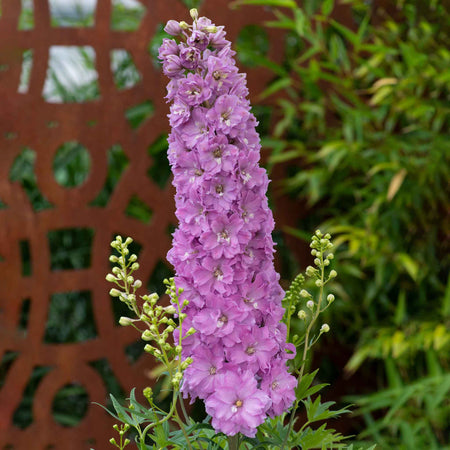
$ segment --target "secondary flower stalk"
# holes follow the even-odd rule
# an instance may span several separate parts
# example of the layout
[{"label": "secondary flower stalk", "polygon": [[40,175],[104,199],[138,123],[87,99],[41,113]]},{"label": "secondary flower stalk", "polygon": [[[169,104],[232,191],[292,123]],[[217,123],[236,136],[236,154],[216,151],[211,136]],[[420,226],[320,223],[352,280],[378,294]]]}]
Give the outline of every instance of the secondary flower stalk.
[{"label": "secondary flower stalk", "polygon": [[268,416],[279,415],[290,407],[295,398],[296,379],[287,372],[286,361],[295,350],[286,343],[286,327],[281,321],[284,311],[281,305],[283,294],[273,263],[274,244],[271,235],[274,225],[272,213],[268,206],[266,194],[269,181],[265,170],[259,166],[260,140],[255,128],[258,122],[250,111],[245,75],[238,72],[230,43],[225,37],[224,29],[192,11],[193,25],[169,20],[165,30],[179,40],[165,39],[159,53],[164,72],[169,78],[167,99],[171,104],[169,118],[172,129],[169,138],[169,159],[174,176],[173,183],[176,189],[176,214],[180,224],[173,236],[173,246],[167,257],[176,270],[175,283],[189,303],[186,309],[185,330],[194,327],[198,332],[183,339],[183,358],[191,357],[194,361],[185,371],[182,388],[184,395],[203,399],[215,429],[231,436],[239,432],[255,437],[256,429]]}]

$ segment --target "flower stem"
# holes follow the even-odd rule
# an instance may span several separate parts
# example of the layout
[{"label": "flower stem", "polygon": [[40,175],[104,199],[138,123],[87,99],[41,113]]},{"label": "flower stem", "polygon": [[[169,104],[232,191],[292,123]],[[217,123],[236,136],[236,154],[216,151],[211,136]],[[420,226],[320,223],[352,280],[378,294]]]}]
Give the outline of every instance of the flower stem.
[{"label": "flower stem", "polygon": [[228,436],[228,440],[229,450],[238,450],[239,448],[239,434],[237,434],[233,436]]}]

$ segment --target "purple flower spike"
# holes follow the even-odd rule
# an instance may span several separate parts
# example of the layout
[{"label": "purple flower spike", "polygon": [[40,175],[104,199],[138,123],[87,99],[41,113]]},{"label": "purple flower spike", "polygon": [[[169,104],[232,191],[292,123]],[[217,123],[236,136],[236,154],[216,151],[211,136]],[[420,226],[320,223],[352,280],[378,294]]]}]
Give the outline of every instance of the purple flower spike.
[{"label": "purple flower spike", "polygon": [[[183,340],[183,357],[192,357],[193,362],[186,370],[182,387],[183,395],[204,400],[214,428],[228,435],[242,434],[255,437],[257,427],[269,416],[278,415],[290,408],[295,398],[296,379],[288,373],[286,361],[293,356],[293,347],[286,343],[286,326],[280,322],[283,315],[281,304],[283,293],[273,263],[274,244],[271,235],[274,225],[272,213],[268,206],[266,193],[269,181],[265,170],[259,166],[260,142],[256,129],[257,121],[250,111],[245,75],[239,73],[230,44],[222,27],[216,27],[208,18],[199,17],[192,26],[182,28],[183,42],[165,39],[159,53],[164,72],[170,78],[167,99],[171,104],[169,117],[171,128],[168,156],[174,177],[173,183],[176,189],[176,210],[179,226],[173,235],[173,246],[166,257],[175,266],[177,287],[184,289],[183,296],[190,302],[186,310],[185,326],[196,328],[197,332]],[[178,33],[178,22],[170,21],[165,29],[172,34]]]}]

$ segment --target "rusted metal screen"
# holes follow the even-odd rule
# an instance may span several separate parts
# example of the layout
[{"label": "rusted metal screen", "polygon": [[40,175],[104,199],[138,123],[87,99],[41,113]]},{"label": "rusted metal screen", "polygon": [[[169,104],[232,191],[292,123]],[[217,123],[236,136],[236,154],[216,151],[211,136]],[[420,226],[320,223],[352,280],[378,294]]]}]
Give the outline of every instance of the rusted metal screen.
[{"label": "rusted metal screen", "polygon": [[[142,269],[139,277],[153,287],[167,271],[165,257],[171,242],[170,234],[175,221],[173,214],[173,192],[163,153],[167,128],[167,107],[164,100],[166,82],[147,50],[160,24],[171,18],[187,19],[187,11],[182,2],[175,0],[102,0],[87,2],[94,5],[90,14],[81,17],[84,26],[76,26],[61,13],[58,17],[57,3],[48,0],[2,0],[0,23],[0,356],[0,449],[108,449],[113,420],[93,402],[105,404],[112,388],[128,393],[134,385],[140,390],[152,382],[147,375],[152,366],[151,357],[140,356],[135,330],[117,327],[117,318],[122,312],[112,305],[104,278],[109,269],[109,243],[116,233],[135,237]],[[254,9],[231,12],[225,0],[208,0],[201,11],[219,24],[225,24],[233,40],[244,24],[261,22],[263,12]],[[91,72],[65,74],[73,79],[73,86],[88,86],[88,92],[67,92],[64,78],[55,76],[55,66],[64,67],[64,61],[57,61],[63,50],[87,61]],[[77,424],[57,412],[61,402],[71,401],[71,389],[86,405]],[[124,80],[116,80],[114,67],[125,59],[133,61],[136,70]],[[256,71],[248,75],[251,92],[256,96],[267,80],[267,74]],[[139,25],[119,25],[130,4],[137,12],[133,17]],[[121,160],[121,174],[111,175],[111,160]],[[77,164],[89,169],[85,180],[77,169]],[[106,385],[105,379],[116,379],[116,387]],[[78,333],[77,323],[83,323],[84,334]],[[82,240],[83,248],[70,248]],[[69,250],[78,254],[76,259],[71,258]]]}]

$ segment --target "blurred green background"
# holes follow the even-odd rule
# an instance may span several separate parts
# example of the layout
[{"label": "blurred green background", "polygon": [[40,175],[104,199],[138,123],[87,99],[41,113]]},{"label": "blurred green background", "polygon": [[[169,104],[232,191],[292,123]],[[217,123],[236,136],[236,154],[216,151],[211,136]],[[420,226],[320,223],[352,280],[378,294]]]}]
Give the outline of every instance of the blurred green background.
[{"label": "blurred green background", "polygon": [[[266,23],[244,27],[235,43],[241,70],[263,66],[274,74],[271,82],[253,105],[263,143],[263,156],[269,173],[277,174],[271,194],[288,196],[298,208],[307,208],[307,214],[294,226],[276,232],[283,281],[290,280],[310,261],[297,261],[293,249],[286,245],[287,234],[306,242],[317,227],[334,235],[338,281],[332,288],[337,300],[326,317],[332,331],[322,343],[315,361],[321,368],[319,379],[342,387],[336,400],[355,404],[353,417],[345,417],[347,432],[360,442],[378,444],[380,449],[450,449],[450,360],[449,195],[450,55],[450,11],[444,1],[403,0],[398,2],[310,0],[241,0],[229,5],[249,4],[268,9],[273,18]],[[50,68],[43,94],[49,102],[78,102],[98,98],[94,56],[89,47],[77,47],[50,54]],[[90,159],[78,143],[69,143],[60,148],[54,166],[56,181],[68,187],[82,183],[89,171]],[[80,299],[67,327],[48,328],[47,342],[78,342],[91,333],[90,302]],[[34,152],[25,148],[10,170],[10,180],[22,183],[36,211],[50,207],[37,188],[33,167]],[[60,259],[54,262],[62,268],[84,267],[86,255],[82,251],[90,237],[80,232],[67,236],[48,236]],[[74,424],[85,414],[83,392],[73,386],[61,394],[57,409],[61,423]],[[119,90],[133,86],[141,78],[128,52],[119,49],[111,55],[115,83]],[[114,1],[112,29],[136,30],[145,11],[138,2]],[[110,150],[108,181],[93,205],[104,206],[128,161],[119,147]],[[93,19],[92,10],[79,8],[52,10],[52,19],[63,26],[87,26]],[[33,390],[45,372],[45,366],[36,372],[14,417],[14,424],[23,428],[30,422]],[[152,175],[163,184],[170,174],[165,155],[167,145],[164,136],[149,150],[158,163]],[[75,302],[52,301],[48,319],[58,324]],[[152,111],[152,105],[144,103],[130,110],[127,118],[136,128]],[[273,27],[283,34],[283,53],[272,60],[270,34]],[[128,206],[127,214],[145,222],[149,220],[149,209],[138,201]],[[32,52],[24,56],[20,91],[27,91]],[[161,27],[147,49],[155,64],[158,46],[164,34]],[[24,30],[32,24],[33,15],[25,0],[20,25]],[[0,364],[0,386],[14,354],[7,352]],[[332,352],[346,355],[345,368],[337,366]],[[110,373],[110,390],[117,396],[123,395]],[[155,280],[166,276],[167,269],[161,266]],[[185,1],[187,7],[199,6],[199,2]],[[28,311],[21,312],[26,323]]]}]

